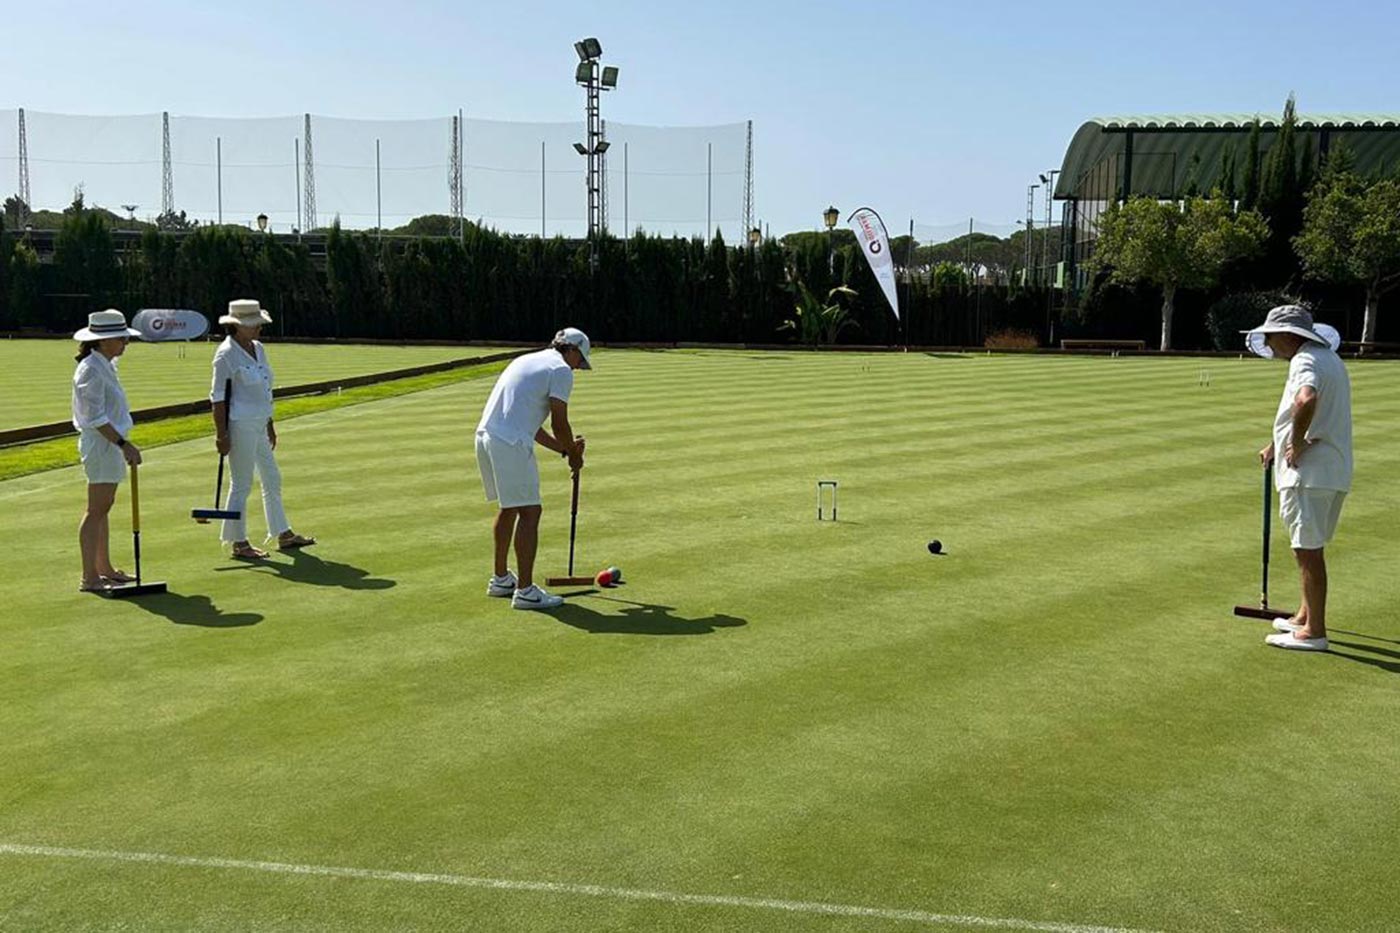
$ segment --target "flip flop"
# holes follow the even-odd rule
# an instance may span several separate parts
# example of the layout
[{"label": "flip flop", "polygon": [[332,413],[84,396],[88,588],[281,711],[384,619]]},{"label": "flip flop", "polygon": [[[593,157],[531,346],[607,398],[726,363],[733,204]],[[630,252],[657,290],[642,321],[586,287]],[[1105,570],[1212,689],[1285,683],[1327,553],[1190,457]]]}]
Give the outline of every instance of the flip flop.
[{"label": "flip flop", "polygon": [[78,589],[79,593],[102,593],[111,589],[111,585],[107,582],[105,578],[99,578],[99,581],[95,583],[88,583],[84,581],[80,581],[80,585]]},{"label": "flip flop", "polygon": [[278,550],[283,551],[293,550],[317,544],[315,537],[307,537],[300,535],[295,535],[284,542],[280,537],[278,540]]},{"label": "flip flop", "polygon": [[136,582],[136,577],[130,575],[120,570],[116,570],[111,574],[106,574],[100,575],[102,580],[112,584],[124,584]]}]

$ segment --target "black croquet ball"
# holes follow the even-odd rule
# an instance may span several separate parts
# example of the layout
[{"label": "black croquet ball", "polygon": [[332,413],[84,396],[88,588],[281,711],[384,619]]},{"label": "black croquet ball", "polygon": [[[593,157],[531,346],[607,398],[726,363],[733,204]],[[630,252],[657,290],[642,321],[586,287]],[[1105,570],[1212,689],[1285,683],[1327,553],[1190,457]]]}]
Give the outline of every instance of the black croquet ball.
[{"label": "black croquet ball", "polygon": [[927,547],[930,554],[936,555],[942,553],[942,545],[940,540],[934,539],[928,543]]}]

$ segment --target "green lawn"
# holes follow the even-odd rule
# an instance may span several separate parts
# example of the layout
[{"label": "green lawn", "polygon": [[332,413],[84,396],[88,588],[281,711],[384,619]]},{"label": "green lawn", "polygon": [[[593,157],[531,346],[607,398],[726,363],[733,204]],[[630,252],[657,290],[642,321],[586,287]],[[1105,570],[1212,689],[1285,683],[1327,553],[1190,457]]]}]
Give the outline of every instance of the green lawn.
[{"label": "green lawn", "polygon": [[[622,565],[628,585],[578,596],[553,616],[521,613],[485,596],[491,510],[482,498],[469,441],[489,378],[283,421],[279,452],[292,522],[324,543],[257,569],[225,560],[213,530],[185,517],[208,496],[214,465],[207,438],[156,449],[142,472],[144,569],[170,584],[170,595],[125,604],[78,595],[75,529],[84,491],[77,467],[0,482],[0,544],[8,558],[0,595],[0,927],[29,930],[777,930],[1044,929],[1380,931],[1395,929],[1395,866],[1400,860],[1400,625],[1393,588],[1400,493],[1389,481],[1400,454],[1400,366],[1353,362],[1358,476],[1331,554],[1333,654],[1309,657],[1264,647],[1265,624],[1232,618],[1230,606],[1258,598],[1259,475],[1253,452],[1266,440],[1285,369],[1265,361],[615,351],[575,381],[574,421],[591,442],[578,529],[581,568]],[[542,457],[546,502],[541,571],[562,573],[567,543],[568,475],[559,460]],[[814,480],[840,480],[840,523],[815,521]],[[1275,603],[1297,599],[1285,540],[1273,545]],[[113,545],[129,554],[128,488],[113,520]],[[359,878],[284,867],[325,866],[367,870]],[[194,858],[196,862],[133,860],[132,852]]]},{"label": "green lawn", "polygon": [[[76,344],[69,340],[25,340],[0,340],[0,431],[64,420],[70,416],[71,390]],[[278,387],[417,366],[499,352],[498,348],[452,347],[278,344],[270,339],[268,349]],[[122,380],[133,410],[205,398],[209,395],[212,357],[219,343],[211,341],[186,344],[183,359],[178,344],[149,344],[133,340],[119,363]]]}]

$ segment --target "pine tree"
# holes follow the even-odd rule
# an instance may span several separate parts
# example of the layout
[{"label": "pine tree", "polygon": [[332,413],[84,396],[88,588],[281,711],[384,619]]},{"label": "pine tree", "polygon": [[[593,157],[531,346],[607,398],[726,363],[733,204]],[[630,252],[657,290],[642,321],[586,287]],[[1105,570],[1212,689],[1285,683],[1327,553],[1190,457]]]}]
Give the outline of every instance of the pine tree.
[{"label": "pine tree", "polygon": [[1236,156],[1234,144],[1228,144],[1222,152],[1217,189],[1226,200],[1232,203],[1237,200],[1236,173]]},{"label": "pine tree", "polygon": [[[1301,216],[1301,200],[1298,195],[1295,100],[1291,94],[1286,102],[1276,139],[1268,154],[1264,169],[1259,195],[1258,208],[1272,224],[1288,223],[1293,213],[1293,202],[1298,201],[1297,213]],[[1289,230],[1287,234],[1291,235],[1297,230]]]},{"label": "pine tree", "polygon": [[1313,144],[1313,137],[1310,133],[1303,136],[1301,151],[1298,168],[1297,186],[1300,196],[1305,202],[1307,194],[1317,180],[1316,161]]},{"label": "pine tree", "polygon": [[1260,189],[1259,173],[1260,167],[1260,124],[1257,118],[1252,122],[1246,144],[1245,163],[1243,169],[1242,193],[1239,207],[1243,210],[1250,210],[1256,207],[1259,201]]}]

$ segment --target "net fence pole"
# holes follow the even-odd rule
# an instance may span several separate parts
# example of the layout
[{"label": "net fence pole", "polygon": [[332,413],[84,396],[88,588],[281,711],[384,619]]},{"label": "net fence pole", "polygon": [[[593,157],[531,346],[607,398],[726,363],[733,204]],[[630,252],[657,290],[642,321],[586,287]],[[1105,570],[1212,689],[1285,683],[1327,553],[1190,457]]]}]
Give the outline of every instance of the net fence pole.
[{"label": "net fence pole", "polygon": [[217,221],[221,226],[223,222],[222,205],[222,171],[221,148],[221,137],[216,137],[216,171]]},{"label": "net fence pole", "polygon": [[713,234],[712,229],[712,143],[707,143],[707,195],[706,220],[705,241],[709,242]]},{"label": "net fence pole", "polygon": [[376,202],[377,208],[376,215],[377,219],[376,222],[377,238],[382,240],[383,231],[382,220],[382,190],[381,167],[380,138],[376,138]]},{"label": "net fence pole", "polygon": [[541,219],[541,229],[540,233],[542,241],[547,237],[546,229],[547,225],[546,178],[546,164],[545,141],[541,140],[540,145]]}]

